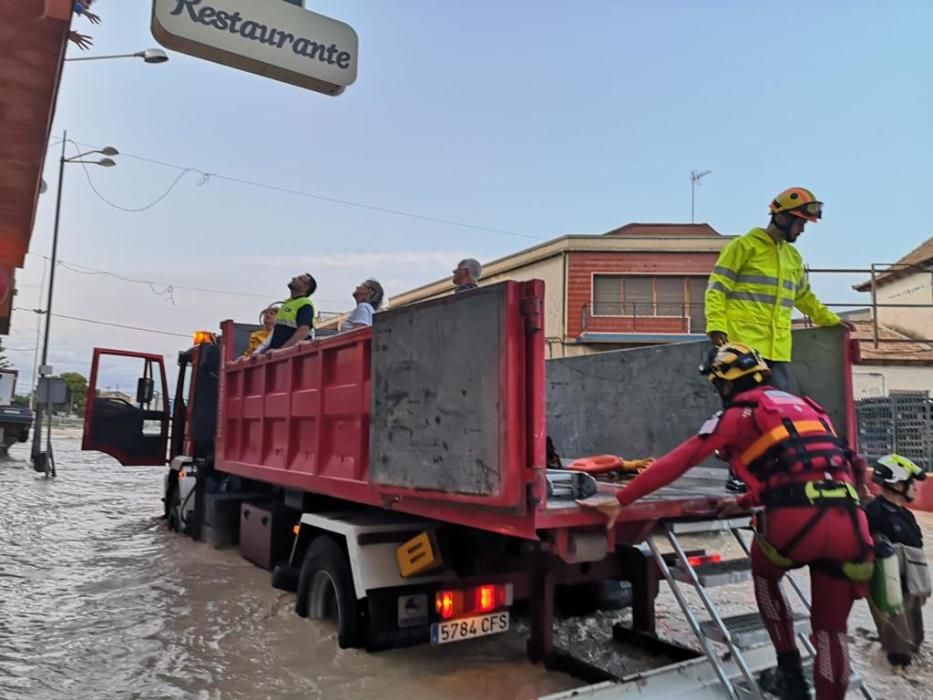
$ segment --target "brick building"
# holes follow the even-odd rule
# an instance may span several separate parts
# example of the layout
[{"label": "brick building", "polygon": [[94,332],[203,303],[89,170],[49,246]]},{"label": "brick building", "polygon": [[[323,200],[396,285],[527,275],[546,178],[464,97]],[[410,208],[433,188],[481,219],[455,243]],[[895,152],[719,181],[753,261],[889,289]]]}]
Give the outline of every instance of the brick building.
[{"label": "brick building", "polygon": [[[633,223],[600,235],[566,235],[484,264],[481,286],[505,280],[543,279],[546,284],[546,315],[545,330],[551,357],[561,357],[632,346],[699,338],[705,335],[703,301],[707,278],[720,251],[731,240],[706,224],[641,224]],[[450,279],[446,278],[390,298],[391,307],[439,297],[454,292]]]}]

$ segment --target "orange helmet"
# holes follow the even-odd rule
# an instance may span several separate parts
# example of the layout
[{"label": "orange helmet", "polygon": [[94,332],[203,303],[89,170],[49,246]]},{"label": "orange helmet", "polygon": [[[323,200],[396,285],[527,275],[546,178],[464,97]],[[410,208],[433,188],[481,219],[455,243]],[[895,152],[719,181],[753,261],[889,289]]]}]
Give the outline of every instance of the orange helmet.
[{"label": "orange helmet", "polygon": [[794,187],[785,190],[776,196],[772,201],[769,207],[771,214],[786,213],[791,214],[812,222],[818,221],[822,216],[822,202],[816,199],[815,195],[810,190],[800,187]]}]

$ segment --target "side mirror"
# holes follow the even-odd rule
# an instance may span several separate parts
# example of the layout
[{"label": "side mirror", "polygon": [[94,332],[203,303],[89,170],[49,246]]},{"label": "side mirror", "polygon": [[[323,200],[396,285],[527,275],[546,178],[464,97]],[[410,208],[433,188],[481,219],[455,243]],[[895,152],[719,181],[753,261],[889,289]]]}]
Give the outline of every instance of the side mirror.
[{"label": "side mirror", "polygon": [[138,379],[136,397],[137,404],[147,404],[152,401],[154,393],[154,381],[150,378],[142,377]]}]

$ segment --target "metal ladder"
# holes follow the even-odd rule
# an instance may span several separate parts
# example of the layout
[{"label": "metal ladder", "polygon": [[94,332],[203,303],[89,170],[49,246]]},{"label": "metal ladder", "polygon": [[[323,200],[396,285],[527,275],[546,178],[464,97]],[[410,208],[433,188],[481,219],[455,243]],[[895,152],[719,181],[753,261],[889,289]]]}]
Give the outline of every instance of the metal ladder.
[{"label": "metal ladder", "polygon": [[[727,617],[722,616],[707,591],[708,587],[751,579],[750,547],[742,532],[750,527],[748,517],[727,520],[705,521],[672,521],[663,523],[661,530],[672,547],[676,563],[672,566],[650,537],[646,543],[697,639],[719,682],[722,697],[738,700],[745,698],[764,699],[764,695],[755,677],[755,673],[775,668],[775,658],[767,632],[757,612]],[[741,545],[745,558],[693,567],[678,539],[677,535],[729,531]],[[809,637],[809,620],[810,602],[792,573],[788,572],[785,577],[806,609],[806,614],[793,612],[796,634],[812,660],[815,656],[815,650]],[[680,588],[679,583],[688,583],[692,585],[711,619],[704,622],[698,620]],[[873,700],[873,696],[853,671],[849,680],[849,690],[859,690],[866,700]],[[724,658],[711,646],[711,642],[723,643],[728,649],[728,655]]]},{"label": "metal ladder", "polygon": [[[711,700],[758,698],[766,697],[755,676],[776,668],[776,654],[758,612],[723,617],[705,589],[714,586],[751,580],[750,547],[742,531],[750,529],[750,517],[741,518],[705,521],[676,520],[663,522],[657,534],[666,536],[674,555],[662,553],[650,537],[644,544],[670,588],[702,649],[703,655],[619,678],[546,696],[543,700]],[[692,566],[677,536],[712,532],[731,533],[741,545],[744,556],[730,561]],[[792,573],[785,576],[806,610],[793,613],[796,633],[810,659],[803,664],[806,674],[816,652],[809,638],[809,601]],[[684,583],[692,584],[710,617],[707,621],[699,620],[680,586]],[[866,700],[875,700],[856,673],[849,677],[849,692],[859,690]],[[723,653],[713,644],[724,644],[729,651]]]}]

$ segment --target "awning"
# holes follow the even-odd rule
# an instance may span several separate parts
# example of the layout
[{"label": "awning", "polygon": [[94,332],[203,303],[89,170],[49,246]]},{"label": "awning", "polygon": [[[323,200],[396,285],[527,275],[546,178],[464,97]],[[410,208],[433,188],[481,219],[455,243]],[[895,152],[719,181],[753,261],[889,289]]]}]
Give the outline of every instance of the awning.
[{"label": "awning", "polygon": [[[33,228],[41,178],[55,108],[73,5],[72,0],[0,0],[0,151],[0,266],[4,266],[3,277],[12,281],[14,269],[23,265]],[[9,330],[9,298],[0,304],[0,334]]]}]

